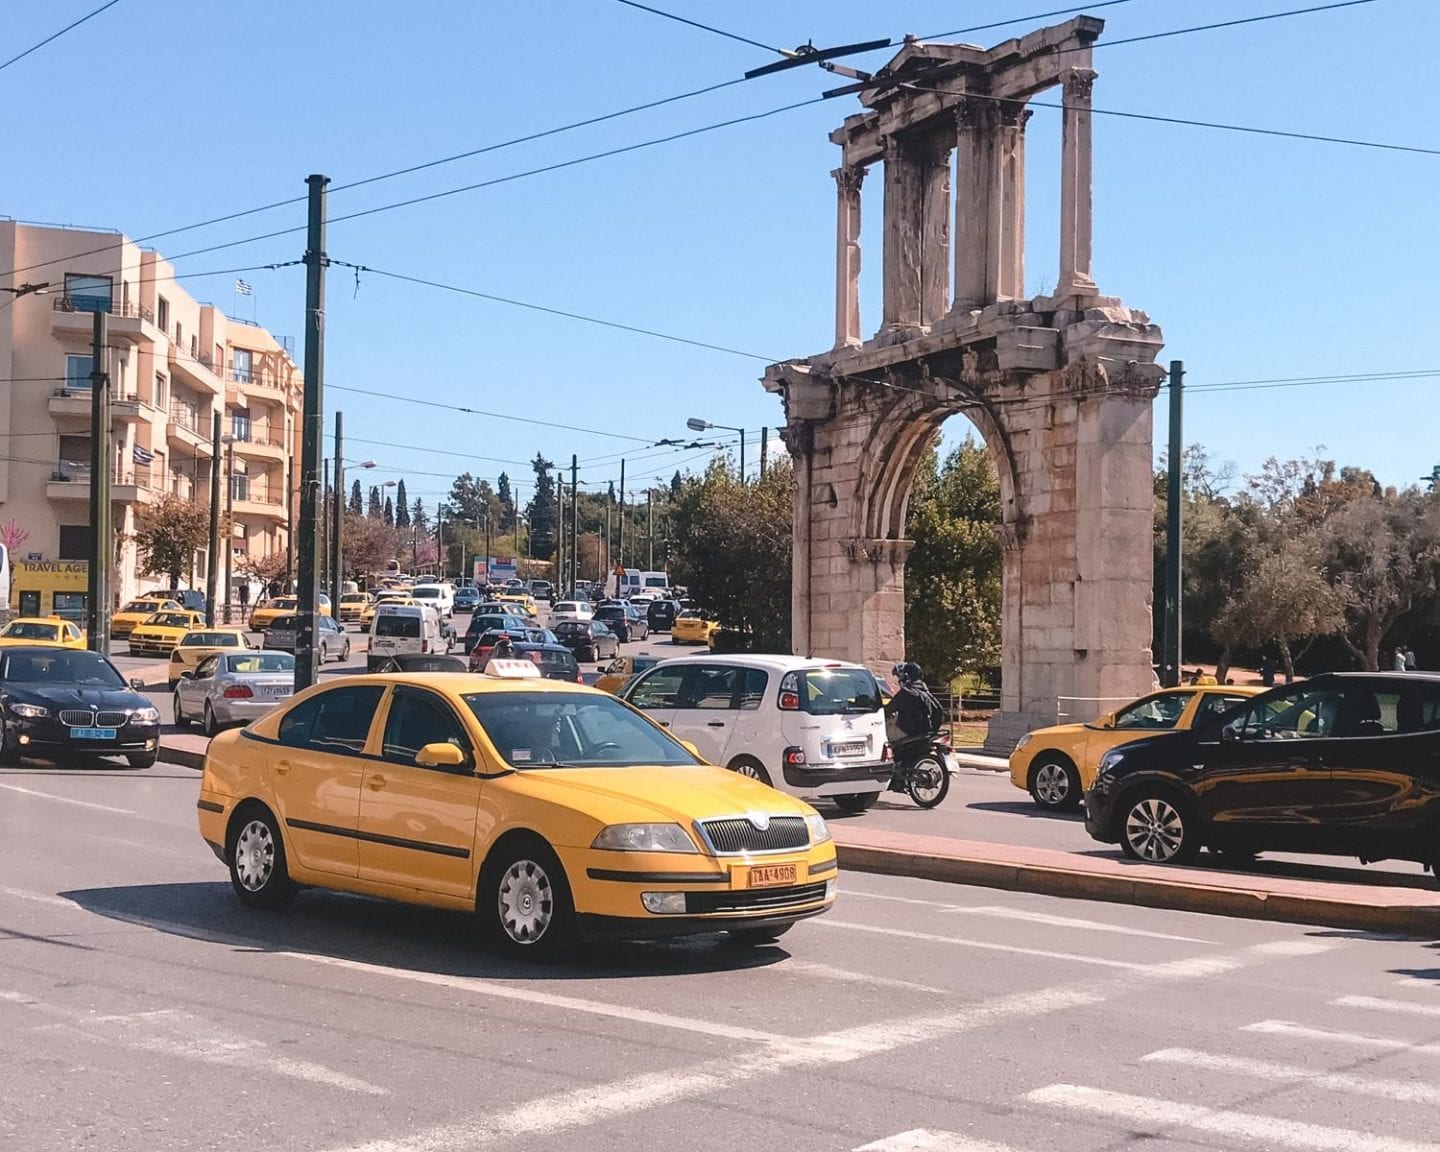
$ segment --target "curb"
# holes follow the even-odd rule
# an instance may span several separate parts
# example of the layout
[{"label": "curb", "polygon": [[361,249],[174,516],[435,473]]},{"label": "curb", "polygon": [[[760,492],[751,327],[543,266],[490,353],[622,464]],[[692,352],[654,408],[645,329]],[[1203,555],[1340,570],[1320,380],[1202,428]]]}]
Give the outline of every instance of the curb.
[{"label": "curb", "polygon": [[158,761],[164,763],[185,767],[198,771],[203,769],[205,756],[204,752],[182,749],[167,745],[162,741],[159,748]]},{"label": "curb", "polygon": [[1285,923],[1440,938],[1440,905],[1380,905],[1315,896],[1283,894],[1258,890],[1211,886],[1184,880],[1171,881],[993,860],[930,855],[895,849],[837,843],[840,866],[851,871],[903,876],[1006,890]]}]

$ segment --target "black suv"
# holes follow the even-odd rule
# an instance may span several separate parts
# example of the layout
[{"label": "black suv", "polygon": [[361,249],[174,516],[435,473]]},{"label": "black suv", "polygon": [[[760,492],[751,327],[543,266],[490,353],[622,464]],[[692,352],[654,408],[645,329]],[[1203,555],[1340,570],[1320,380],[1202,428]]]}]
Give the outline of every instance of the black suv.
[{"label": "black suv", "polygon": [[1105,754],[1085,800],[1087,829],[1097,841],[1119,843],[1128,857],[1152,863],[1185,863],[1204,846],[1243,858],[1263,850],[1355,856],[1367,863],[1390,858],[1420,861],[1440,875],[1440,675],[1418,673],[1328,673],[1255,696],[1191,730],[1165,733],[1126,744]]},{"label": "black suv", "polygon": [[604,622],[617,636],[621,643],[646,639],[650,631],[650,625],[645,615],[634,605],[627,603],[610,603],[594,608],[593,619]]},{"label": "black suv", "polygon": [[675,600],[662,599],[651,602],[647,609],[647,620],[650,630],[660,632],[667,632],[671,630],[675,620],[681,610],[679,605]]}]

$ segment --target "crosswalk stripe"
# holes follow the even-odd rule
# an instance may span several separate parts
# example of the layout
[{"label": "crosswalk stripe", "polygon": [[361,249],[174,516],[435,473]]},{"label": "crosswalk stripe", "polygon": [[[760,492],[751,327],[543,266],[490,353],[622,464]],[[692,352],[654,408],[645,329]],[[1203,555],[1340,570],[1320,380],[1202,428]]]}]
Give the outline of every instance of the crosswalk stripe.
[{"label": "crosswalk stripe", "polygon": [[1440,1044],[1418,1044],[1396,1038],[1343,1032],[1314,1028],[1286,1021],[1276,1020],[1267,1020],[1241,1027],[1241,1031],[1273,1035],[1397,1051],[1406,1050],[1425,1055],[1440,1056]]},{"label": "crosswalk stripe", "polygon": [[1159,966],[1141,963],[965,939],[959,937],[840,921],[828,917],[811,921],[812,926],[855,931],[944,944],[981,950],[1023,955],[1039,958],[1149,973]]},{"label": "crosswalk stripe", "polygon": [[1427,1016],[1440,1017],[1440,1005],[1428,1005],[1405,1001],[1365,996],[1353,995],[1337,998],[1331,1002],[1334,1006]]},{"label": "crosswalk stripe", "polygon": [[1321,1089],[1382,1098],[1403,1102],[1413,1102],[1433,1105],[1440,1104],[1440,1087],[1416,1081],[1398,1081],[1355,1076],[1343,1073],[1317,1072],[1300,1066],[1213,1054],[1189,1049],[1178,1048],[1157,1051],[1142,1057],[1145,1062],[1165,1063],[1277,1082],[1302,1082]]},{"label": "crosswalk stripe", "polygon": [[1335,944],[1329,942],[1309,940],[1282,940],[1255,945],[1249,950],[1257,954],[1274,956],[1295,957],[1317,955],[1333,950]]},{"label": "crosswalk stripe", "polygon": [[1308,1152],[1354,1152],[1357,1148],[1372,1152],[1440,1152],[1440,1145],[1416,1142],[1356,1131],[1242,1112],[1228,1111],[1059,1083],[1027,1094],[1027,1101],[1106,1117],[1140,1128],[1142,1135],[1158,1135],[1169,1128],[1185,1128],[1259,1145],[1267,1149],[1290,1148]]},{"label": "crosswalk stripe", "polygon": [[977,1140],[950,1132],[925,1129],[915,1129],[858,1147],[854,1152],[1013,1152],[1011,1148],[990,1142]]}]

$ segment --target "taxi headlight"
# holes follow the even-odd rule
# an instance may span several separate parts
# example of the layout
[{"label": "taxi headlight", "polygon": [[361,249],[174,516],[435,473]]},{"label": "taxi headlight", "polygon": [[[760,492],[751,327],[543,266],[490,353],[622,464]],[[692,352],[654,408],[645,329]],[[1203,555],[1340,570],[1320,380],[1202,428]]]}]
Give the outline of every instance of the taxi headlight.
[{"label": "taxi headlight", "polygon": [[148,706],[135,710],[131,715],[133,720],[144,723],[149,723],[158,722],[160,718],[160,713],[154,706]]},{"label": "taxi headlight", "polygon": [[1018,752],[1024,749],[1032,740],[1032,733],[1026,733],[1017,742],[1014,750]]},{"label": "taxi headlight", "polygon": [[805,822],[810,835],[810,841],[812,845],[823,843],[832,839],[827,823],[819,813],[813,813],[805,817]]},{"label": "taxi headlight", "polygon": [[23,703],[10,703],[8,707],[12,714],[22,718],[33,719],[43,718],[49,715],[48,709],[42,706]]},{"label": "taxi headlight", "polygon": [[654,824],[624,824],[608,826],[599,833],[592,844],[593,849],[622,851],[649,852],[698,853],[693,841],[680,825],[672,823]]}]

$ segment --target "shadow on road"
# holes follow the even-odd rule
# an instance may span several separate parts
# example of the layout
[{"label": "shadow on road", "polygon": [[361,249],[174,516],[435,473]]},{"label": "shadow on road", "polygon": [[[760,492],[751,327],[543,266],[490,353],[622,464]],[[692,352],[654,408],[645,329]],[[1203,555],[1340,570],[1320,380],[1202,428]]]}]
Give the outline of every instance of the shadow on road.
[{"label": "shadow on road", "polygon": [[416,972],[486,979],[562,980],[567,979],[615,979],[696,974],[769,966],[789,957],[783,947],[733,947],[719,934],[666,943],[607,943],[586,948],[573,962],[550,965],[529,964],[504,958],[484,948],[475,918],[465,914],[317,890],[304,890],[290,908],[269,913],[241,907],[226,881],[91,888],[58,893],[94,914],[172,934],[255,952],[298,952]]},{"label": "shadow on road", "polygon": [[1078,810],[1066,811],[1048,811],[1038,808],[1033,802],[1022,800],[1014,801],[977,801],[964,805],[968,809],[1050,820],[1067,821],[1073,823],[1084,823],[1084,814]]},{"label": "shadow on road", "polygon": [[[1352,885],[1359,887],[1384,887],[1432,890],[1436,883],[1430,876],[1371,870],[1360,867],[1350,867],[1313,864],[1291,859],[1257,859],[1240,866],[1232,861],[1227,863],[1225,855],[1206,850],[1194,862],[1181,866],[1167,866],[1182,872],[1189,870],[1238,876],[1266,876],[1275,878]],[[1098,848],[1071,852],[1075,855],[1107,860],[1128,867],[1167,867],[1129,859],[1115,848]]]}]

